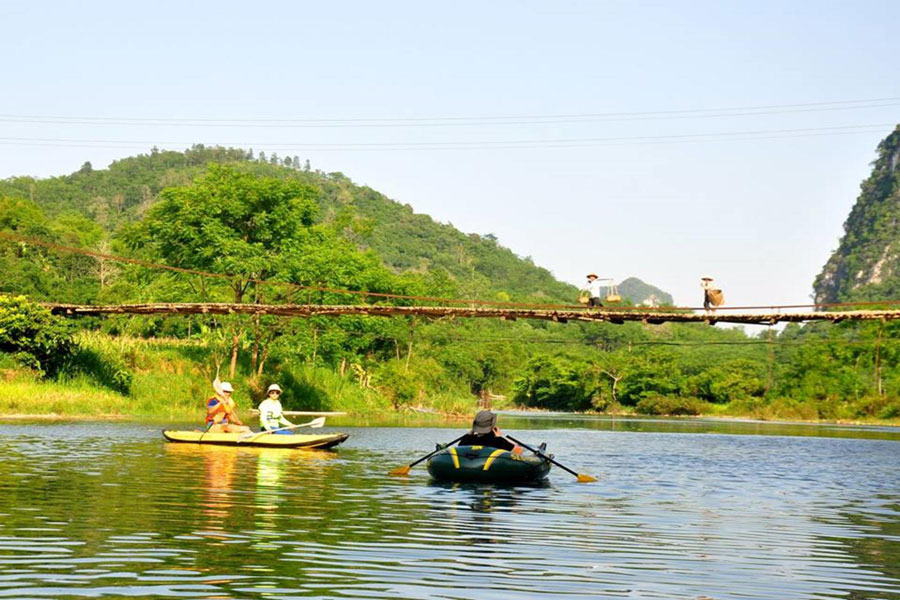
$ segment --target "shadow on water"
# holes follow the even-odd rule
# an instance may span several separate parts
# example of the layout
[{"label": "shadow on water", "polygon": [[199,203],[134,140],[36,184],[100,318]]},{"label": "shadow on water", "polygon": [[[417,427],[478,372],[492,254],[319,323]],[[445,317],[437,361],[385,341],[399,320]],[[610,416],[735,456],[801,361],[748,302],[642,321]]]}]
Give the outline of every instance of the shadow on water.
[{"label": "shadow on water", "polygon": [[[555,430],[561,429],[607,431],[639,433],[706,433],[732,435],[761,435],[799,437],[835,437],[844,438],[900,440],[900,427],[872,425],[764,421],[745,419],[679,417],[666,418],[658,417],[590,415],[568,413],[505,411],[495,411],[500,415],[499,424],[502,429]],[[470,426],[469,418],[441,418],[437,416],[395,415],[358,417],[329,417],[329,424],[342,427],[442,428],[463,431]],[[445,432],[436,442],[452,439],[453,435]]]}]

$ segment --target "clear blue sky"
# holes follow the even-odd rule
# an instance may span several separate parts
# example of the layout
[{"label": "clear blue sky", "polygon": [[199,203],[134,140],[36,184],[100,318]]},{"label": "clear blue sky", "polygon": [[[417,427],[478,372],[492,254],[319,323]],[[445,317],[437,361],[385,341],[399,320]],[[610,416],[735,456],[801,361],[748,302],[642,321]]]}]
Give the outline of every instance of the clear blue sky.
[{"label": "clear blue sky", "polygon": [[[899,35],[900,3],[893,1],[721,1],[269,2],[31,2],[0,0],[0,82],[0,176],[66,174],[88,160],[97,168],[154,146],[181,150],[193,143],[237,145],[310,160],[314,168],[339,172],[466,232],[495,233],[502,244],[550,269],[558,278],[579,284],[589,270],[620,279],[633,275],[673,293],[678,304],[698,304],[700,275],[717,277],[730,304],[782,304],[808,301],[813,280],[836,244],[878,143],[900,120]],[[771,109],[716,111],[765,105]],[[76,117],[64,124],[45,117]],[[844,101],[892,99],[851,105]]]}]

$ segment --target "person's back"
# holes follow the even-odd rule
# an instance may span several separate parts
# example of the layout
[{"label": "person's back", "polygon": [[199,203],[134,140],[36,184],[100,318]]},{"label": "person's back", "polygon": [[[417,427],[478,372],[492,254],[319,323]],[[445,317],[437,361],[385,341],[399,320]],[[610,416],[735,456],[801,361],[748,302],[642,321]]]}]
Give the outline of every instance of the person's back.
[{"label": "person's back", "polygon": [[474,434],[470,432],[464,436],[458,443],[459,446],[482,446],[491,447],[511,451],[517,446],[504,437],[499,436],[492,432],[485,434]]},{"label": "person's back", "polygon": [[492,447],[520,454],[522,450],[520,447],[505,438],[496,426],[496,422],[497,418],[496,414],[489,410],[482,410],[477,413],[473,422],[472,429],[459,440],[458,446],[483,446]]}]

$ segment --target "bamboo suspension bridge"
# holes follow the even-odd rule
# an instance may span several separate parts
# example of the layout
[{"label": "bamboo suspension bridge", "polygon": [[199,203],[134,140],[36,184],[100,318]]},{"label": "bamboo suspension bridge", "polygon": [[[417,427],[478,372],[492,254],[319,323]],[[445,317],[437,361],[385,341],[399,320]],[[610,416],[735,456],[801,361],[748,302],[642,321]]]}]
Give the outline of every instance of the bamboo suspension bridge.
[{"label": "bamboo suspension bridge", "polygon": [[[306,318],[313,317],[336,317],[348,315],[361,315],[387,317],[402,316],[417,316],[434,319],[449,320],[457,318],[493,318],[503,320],[531,319],[565,323],[569,321],[623,323],[630,321],[652,324],[661,324],[667,322],[726,323],[764,325],[774,325],[781,322],[840,321],[884,321],[900,319],[900,309],[882,310],[810,311],[811,305],[797,305],[793,307],[742,307],[749,312],[736,312],[720,309],[715,313],[693,312],[689,309],[655,309],[640,307],[609,308],[600,310],[575,307],[563,308],[537,308],[498,306],[479,306],[476,302],[469,306],[405,306],[374,304],[335,305],[321,304],[254,304],[232,303],[156,303],[101,305],[86,305],[51,303],[42,304],[56,314],[70,316],[123,315],[265,315]],[[786,308],[808,308],[805,312],[780,312]],[[773,312],[750,312],[748,311],[769,308]]]},{"label": "bamboo suspension bridge", "polygon": [[217,273],[168,265],[59,244],[10,232],[0,232],[0,239],[21,245],[41,246],[57,252],[87,256],[101,262],[108,261],[227,282],[231,286],[273,286],[288,290],[288,298],[299,292],[329,294],[343,299],[358,298],[366,302],[353,304],[305,303],[264,304],[258,303],[165,302],[101,305],[89,305],[46,302],[40,303],[55,314],[69,316],[140,315],[266,315],[303,318],[360,315],[385,317],[418,316],[432,319],[451,320],[457,318],[493,318],[510,321],[526,319],[565,323],[571,321],[590,322],[662,324],[668,322],[720,323],[771,325],[786,322],[828,321],[835,323],[843,321],[886,321],[900,319],[900,301],[891,300],[850,303],[720,307],[713,312],[691,307],[666,307],[618,306],[599,309],[570,304],[545,304],[409,295],[309,285],[266,279],[258,279],[245,275]]}]

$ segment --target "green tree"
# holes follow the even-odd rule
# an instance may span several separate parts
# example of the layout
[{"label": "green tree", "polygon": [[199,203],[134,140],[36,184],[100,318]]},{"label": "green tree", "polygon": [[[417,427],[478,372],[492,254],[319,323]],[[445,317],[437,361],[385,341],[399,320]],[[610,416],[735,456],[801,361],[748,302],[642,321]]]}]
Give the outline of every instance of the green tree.
[{"label": "green tree", "polygon": [[0,296],[0,352],[10,354],[19,363],[44,375],[55,375],[71,356],[75,347],[72,337],[71,324],[54,316],[46,309],[28,300],[22,296]]},{"label": "green tree", "polygon": [[[283,256],[301,239],[312,224],[317,211],[316,188],[294,181],[256,177],[227,166],[210,165],[206,173],[191,186],[167,188],[160,195],[160,200],[150,211],[144,220],[125,234],[133,246],[150,248],[153,254],[178,267],[235,275],[230,283],[234,303],[241,303],[253,280],[264,280],[278,273],[283,264]],[[232,335],[231,371],[234,375],[242,330],[236,327]]]}]

